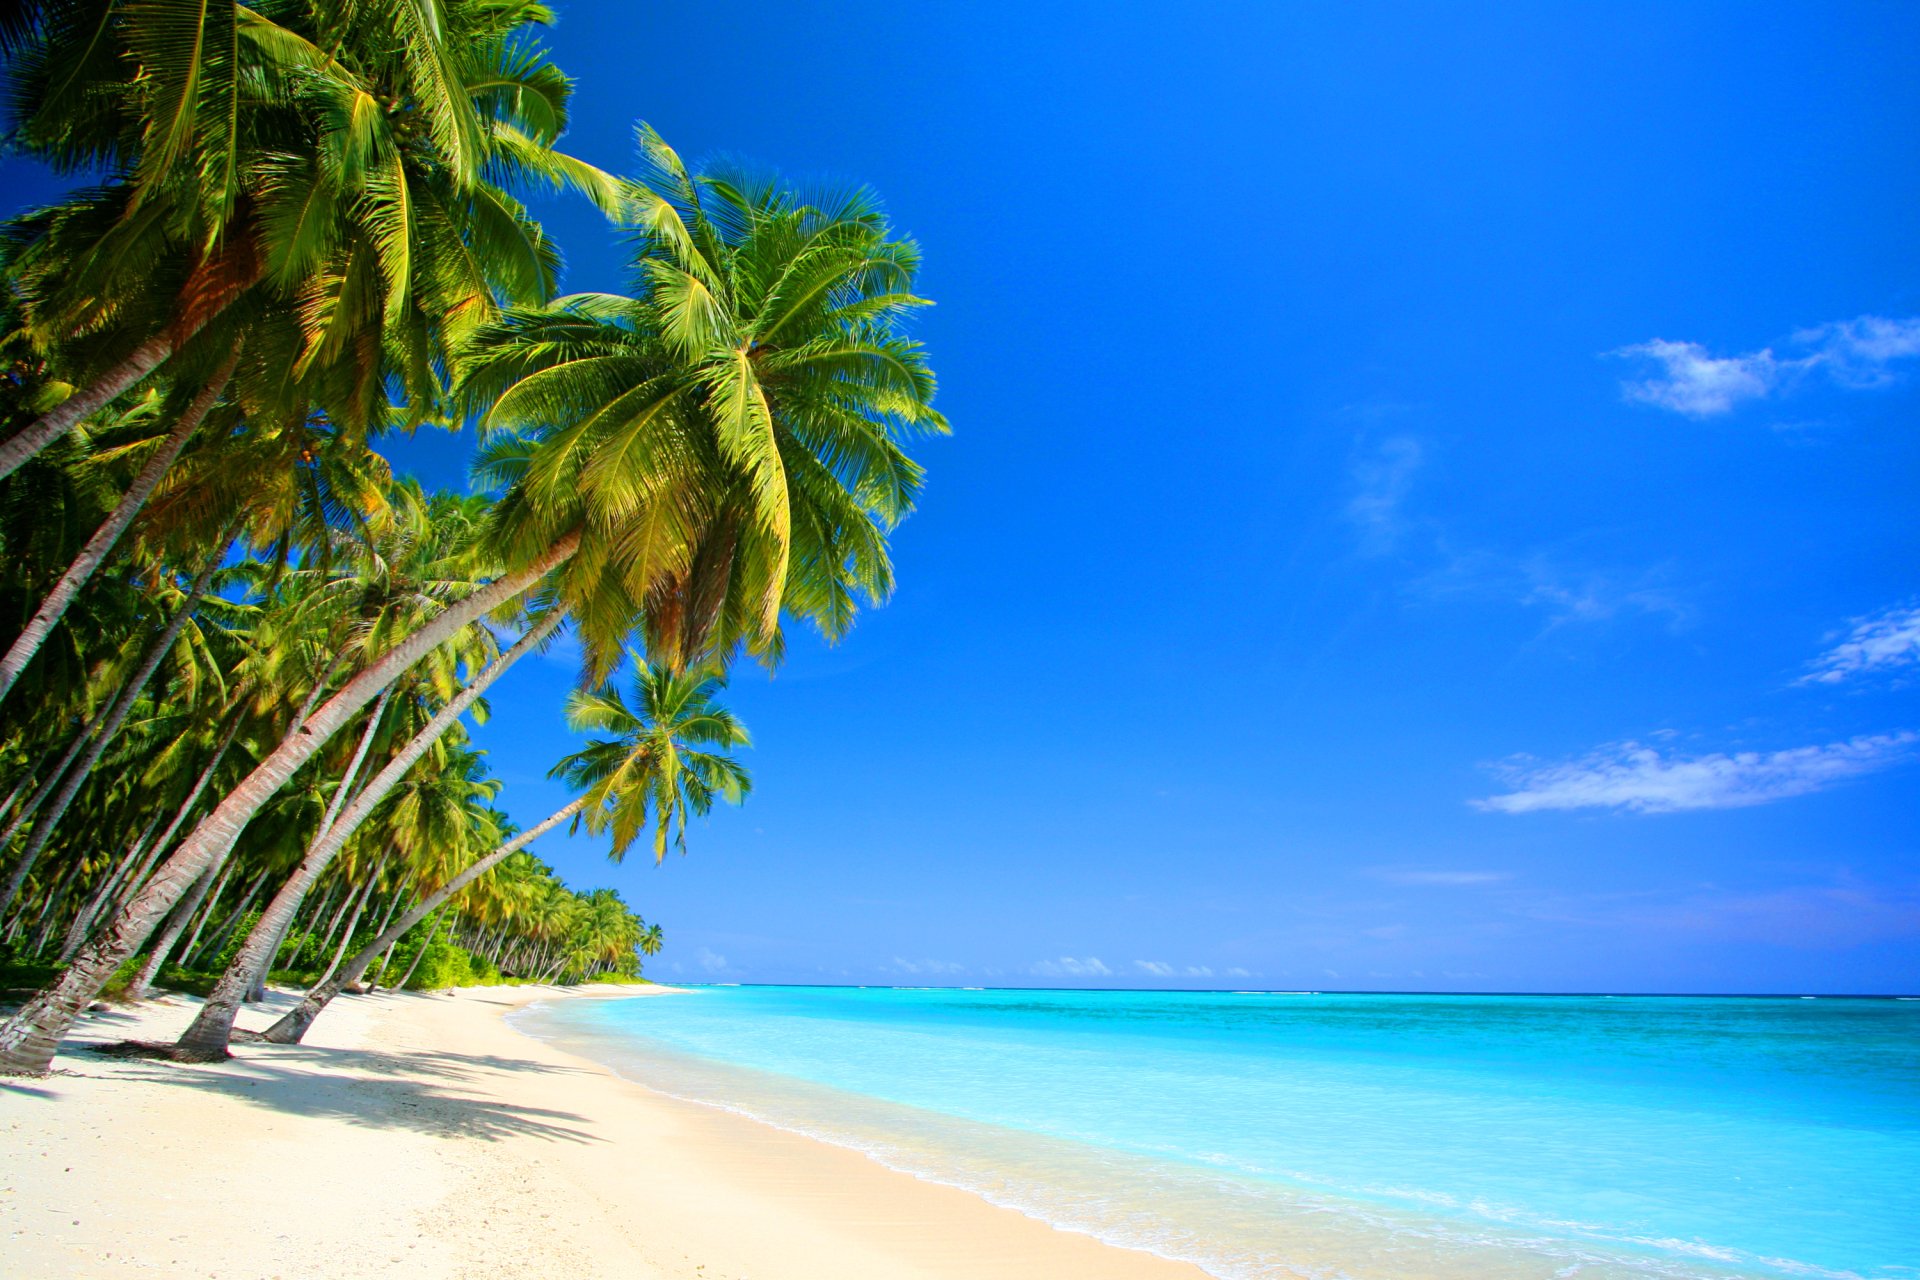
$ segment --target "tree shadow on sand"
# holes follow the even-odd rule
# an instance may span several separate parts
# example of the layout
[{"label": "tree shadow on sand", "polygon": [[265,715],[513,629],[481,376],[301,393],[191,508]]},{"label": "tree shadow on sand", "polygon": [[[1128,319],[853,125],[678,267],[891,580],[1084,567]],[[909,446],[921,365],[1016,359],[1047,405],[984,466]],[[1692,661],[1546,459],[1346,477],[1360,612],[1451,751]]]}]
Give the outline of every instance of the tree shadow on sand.
[{"label": "tree shadow on sand", "polygon": [[579,1069],[496,1055],[468,1055],[438,1051],[345,1050],[302,1045],[250,1045],[244,1054],[219,1063],[186,1064],[165,1060],[172,1045],[152,1042],[120,1042],[115,1044],[74,1046],[92,1054],[133,1059],[121,1072],[128,1079],[221,1095],[291,1115],[336,1119],[365,1128],[410,1130],[438,1137],[462,1137],[492,1140],[521,1135],[578,1143],[604,1141],[586,1130],[586,1116],[472,1096],[459,1091],[459,1084],[487,1072],[574,1073]]}]

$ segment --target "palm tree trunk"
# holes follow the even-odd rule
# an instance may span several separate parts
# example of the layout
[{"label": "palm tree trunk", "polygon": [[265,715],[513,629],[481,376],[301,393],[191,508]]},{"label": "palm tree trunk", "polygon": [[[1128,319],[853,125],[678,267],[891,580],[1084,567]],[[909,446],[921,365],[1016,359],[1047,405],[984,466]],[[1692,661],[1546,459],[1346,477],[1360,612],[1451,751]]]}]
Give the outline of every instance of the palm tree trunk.
[{"label": "palm tree trunk", "polygon": [[98,569],[223,392],[237,364],[240,348],[237,342],[221,366],[191,402],[157,452],[153,454],[109,516],[77,556],[0,661],[0,702],[4,701],[21,674],[46,641],[80,591]]},{"label": "palm tree trunk", "polygon": [[354,753],[316,832],[316,838],[324,838],[335,824],[354,789],[382,719],[394,693],[394,687],[390,684],[380,695]]},{"label": "palm tree trunk", "polygon": [[472,623],[536,585],[577,551],[581,537],[577,531],[561,538],[531,564],[488,585],[447,610],[357,674],[278,747],[203,820],[132,901],[78,953],[70,966],[51,984],[0,1025],[0,1074],[42,1074],[48,1069],[62,1037],[120,964],[140,948],[161,920],[217,855],[234,841],[248,821],[350,718],[420,659]]},{"label": "palm tree trunk", "polygon": [[395,945],[402,936],[426,916],[519,849],[573,817],[584,807],[585,800],[575,800],[536,826],[511,839],[468,867],[384,930],[340,969],[337,975],[320,983],[294,1008],[268,1029],[262,1038],[278,1043],[298,1043],[330,1001],[346,986],[358,980],[381,952]]},{"label": "palm tree trunk", "polygon": [[216,959],[237,931],[251,906],[270,879],[271,870],[263,870],[250,884],[239,901],[210,938],[190,957],[194,961]]},{"label": "palm tree trunk", "polygon": [[172,912],[145,964],[128,989],[128,998],[135,1000],[145,1000],[174,946],[202,903],[214,888],[216,880],[223,889],[226,877],[231,874],[232,865],[210,866],[196,883],[190,893]]},{"label": "palm tree trunk", "polygon": [[185,598],[141,659],[139,669],[127,678],[92,743],[64,780],[42,819],[36,821],[4,894],[0,894],[0,913],[7,909],[50,839],[92,771],[121,728],[134,704],[177,640],[197,605],[222,557],[209,558]]},{"label": "palm tree trunk", "polygon": [[[16,813],[0,837],[0,853],[10,847],[16,835],[30,823],[49,797],[57,790],[67,771],[86,748],[111,708],[111,704],[99,712],[76,733],[63,756]],[[25,881],[27,872],[19,869],[16,861],[15,870],[10,874],[6,890],[0,894],[0,915],[4,915],[13,907],[15,899]]]},{"label": "palm tree trunk", "polygon": [[0,443],[0,480],[6,477],[85,418],[145,378],[263,278],[265,265],[251,230],[243,228],[224,236],[219,252],[196,264],[177,301],[174,319],[166,330],[136,347],[127,357],[23,430]]},{"label": "palm tree trunk", "polygon": [[217,554],[205,564],[183,603],[148,650],[139,668],[125,681],[108,714],[81,758],[71,769],[45,814],[35,824],[4,892],[0,894],[0,912],[5,912],[101,755],[111,743],[141,693],[177,639],[211,579],[220,558]]},{"label": "palm tree trunk", "polygon": [[[350,900],[352,888],[343,881],[331,886],[316,907],[309,913],[306,926],[299,941],[287,956],[285,963],[290,968],[301,953],[305,951],[314,938],[323,931],[323,924],[337,903],[343,909]],[[279,951],[275,951],[275,962],[279,962]],[[293,930],[290,926],[286,933],[291,936]]]},{"label": "palm tree trunk", "polygon": [[411,882],[410,878],[405,883],[397,887],[389,897],[385,911],[376,930],[376,934],[384,933],[387,927],[392,921],[407,893]]},{"label": "palm tree trunk", "polygon": [[151,861],[144,857],[148,850],[150,841],[164,814],[157,811],[119,861],[111,874],[102,878],[100,886],[83,907],[75,913],[58,959],[61,964],[67,962],[83,940],[87,929],[93,918],[111,898],[136,865],[140,866],[142,875]]},{"label": "palm tree trunk", "polygon": [[68,433],[80,421],[135,385],[174,353],[175,345],[171,337],[164,335],[143,343],[122,361],[18,433],[0,444],[0,480],[5,478],[38,453]]},{"label": "palm tree trunk", "polygon": [[366,890],[360,897],[347,923],[344,932],[338,937],[338,943],[330,962],[319,980],[319,985],[324,985],[338,969],[352,940],[354,931],[364,910],[372,889],[372,880],[370,879]]},{"label": "palm tree trunk", "polygon": [[393,989],[404,990],[427,952],[431,947],[440,928],[441,919],[448,913],[443,910],[440,917],[436,917],[430,924],[421,946],[416,952],[407,969]]},{"label": "palm tree trunk", "polygon": [[16,803],[34,787],[35,775],[29,770],[23,772],[4,803],[0,803],[0,818],[4,818],[11,813]]},{"label": "palm tree trunk", "polygon": [[363,901],[366,893],[370,891],[370,884],[365,884],[354,890],[333,914],[326,928],[322,948],[332,944],[337,935],[337,931],[342,919],[357,902]]},{"label": "palm tree trunk", "polygon": [[290,965],[320,930],[322,921],[337,902],[344,902],[344,884],[329,885],[326,892],[306,915],[305,928],[300,930],[299,911],[281,932],[281,941],[272,953],[272,966],[281,964],[283,952],[287,952],[287,940],[299,932],[299,940],[287,955],[285,963]]},{"label": "palm tree trunk", "polygon": [[[244,706],[240,706],[233,714],[207,765],[203,769],[166,828],[154,843],[149,854],[150,861],[165,852],[213,777],[236,736],[244,715]],[[122,902],[144,882],[149,867],[143,867],[140,876],[121,889],[119,897]],[[238,690],[234,698],[238,701]],[[184,927],[184,916],[180,924]]]},{"label": "palm tree trunk", "polygon": [[55,886],[50,887],[40,919],[28,947],[29,954],[38,957],[42,954],[62,909],[78,883],[80,868],[77,861]]},{"label": "palm tree trunk", "polygon": [[[337,820],[342,808],[353,789],[392,696],[394,687],[390,685],[380,695],[348,765],[309,844],[309,854],[327,835]],[[270,961],[253,976],[244,997],[245,1002],[254,1003],[264,998],[266,977],[271,967]],[[305,935],[296,946],[289,965],[312,937],[319,918],[325,914],[330,899],[315,912]],[[291,916],[283,927],[270,955],[275,958],[295,925]]]},{"label": "palm tree trunk", "polygon": [[[210,868],[211,871],[225,865],[226,870],[214,892],[209,897],[190,935],[180,951],[183,966],[191,966],[194,960],[198,958],[201,938],[207,927],[218,914],[228,885],[240,865],[225,855]],[[248,888],[242,891],[242,897],[248,897],[265,877],[263,871]],[[231,854],[231,847],[226,853]]]},{"label": "palm tree trunk", "polygon": [[564,620],[560,610],[550,610],[548,616],[468,682],[384,767],[311,847],[300,868],[277,893],[247,941],[176,1045],[176,1055],[191,1059],[225,1058],[240,998],[265,971],[264,966],[272,954],[265,945],[270,930],[283,930],[302,900],[357,829],[421,757],[493,682],[520,658],[544,642]]}]

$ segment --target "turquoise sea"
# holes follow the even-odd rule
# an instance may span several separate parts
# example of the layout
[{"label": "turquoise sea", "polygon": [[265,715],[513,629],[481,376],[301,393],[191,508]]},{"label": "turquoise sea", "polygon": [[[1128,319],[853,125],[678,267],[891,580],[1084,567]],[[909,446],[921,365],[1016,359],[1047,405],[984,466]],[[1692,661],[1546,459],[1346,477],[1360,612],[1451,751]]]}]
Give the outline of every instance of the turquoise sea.
[{"label": "turquoise sea", "polygon": [[1858,999],[1214,993],[733,987],[646,998],[555,1002],[518,1014],[515,1025],[667,1093],[730,1109],[864,1151],[893,1168],[956,1185],[1072,1230],[1193,1262],[1222,1277],[1583,1277],[1920,1277],[1920,1001]]}]

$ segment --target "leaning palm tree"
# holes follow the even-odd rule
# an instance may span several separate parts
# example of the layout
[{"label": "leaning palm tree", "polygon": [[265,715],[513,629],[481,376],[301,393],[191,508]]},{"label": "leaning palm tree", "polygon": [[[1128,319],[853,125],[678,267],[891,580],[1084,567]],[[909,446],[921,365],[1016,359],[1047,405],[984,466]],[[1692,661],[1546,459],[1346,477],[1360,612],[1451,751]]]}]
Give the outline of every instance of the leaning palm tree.
[{"label": "leaning palm tree", "polygon": [[[513,194],[530,186],[571,185],[613,213],[623,206],[618,182],[553,147],[565,124],[569,83],[527,33],[553,16],[535,0],[371,0],[344,6],[308,0],[147,4],[127,15],[111,0],[40,0],[43,16],[15,53],[7,105],[11,138],[25,151],[68,171],[107,170],[113,181],[24,226],[19,276],[37,343],[65,354],[77,390],[0,444],[0,477],[163,364],[263,287],[305,312],[308,342],[293,370],[355,346],[370,303],[389,331],[452,340],[490,314],[497,298],[532,300],[548,291],[554,252]],[[396,373],[411,385],[429,370],[432,353],[420,351]]]},{"label": "leaning palm tree", "polygon": [[619,863],[650,824],[657,864],[671,844],[685,851],[685,824],[690,815],[706,815],[716,797],[738,804],[752,788],[749,773],[725,749],[747,746],[750,736],[735,716],[716,702],[725,681],[710,669],[679,672],[637,660],[634,705],[613,688],[574,693],[568,704],[568,723],[577,730],[610,735],[591,739],[585,748],[563,759],[552,772],[581,792],[578,798],[466,868],[392,924],[270,1028],[264,1038],[281,1043],[298,1042],[339,990],[352,983],[394,942],[448,900],[535,839],[571,819],[594,834],[610,835],[609,858]]},{"label": "leaning palm tree", "polygon": [[694,177],[658,135],[642,126],[636,296],[576,295],[539,310],[517,311],[478,332],[457,397],[495,440],[482,468],[510,486],[501,508],[502,541],[524,556],[575,529],[612,519],[626,536],[585,548],[562,576],[597,681],[617,664],[637,613],[644,615],[649,656],[678,666],[737,645],[778,656],[780,611],[811,620],[832,638],[850,626],[858,594],[884,599],[892,584],[885,532],[911,509],[922,478],[903,441],[947,426],[932,404],[934,380],[921,347],[904,334],[904,320],[925,301],[910,292],[918,247],[893,235],[872,196],[856,190],[809,202],[791,188],[732,169]]},{"label": "leaning palm tree", "polygon": [[[485,472],[505,488],[495,510],[493,550],[505,570],[356,671],[215,808],[53,984],[0,1026],[0,1072],[43,1072],[71,1021],[253,815],[317,749],[400,675],[459,631],[538,587],[573,617],[597,678],[610,671],[636,625],[668,667],[742,643],[771,660],[779,655],[782,612],[838,637],[851,623],[857,597],[883,598],[892,585],[884,533],[911,506],[920,475],[900,441],[915,432],[944,430],[923,351],[900,333],[917,249],[895,237],[864,193],[810,205],[788,188],[723,175],[692,178],[665,144],[646,133],[649,178],[632,199],[646,213],[638,263],[649,292],[634,301],[584,301],[484,328],[464,353],[463,397],[482,405],[498,398]],[[672,273],[691,279],[689,252],[720,290],[707,295],[745,345],[734,362],[701,362],[689,344]]]}]

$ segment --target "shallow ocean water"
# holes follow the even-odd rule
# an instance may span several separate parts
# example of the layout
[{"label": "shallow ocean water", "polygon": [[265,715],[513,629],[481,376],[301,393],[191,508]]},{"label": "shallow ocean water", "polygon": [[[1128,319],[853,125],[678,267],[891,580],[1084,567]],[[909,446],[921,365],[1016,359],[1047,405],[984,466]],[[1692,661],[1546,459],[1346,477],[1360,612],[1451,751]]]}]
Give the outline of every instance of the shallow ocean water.
[{"label": "shallow ocean water", "polygon": [[1853,999],[1386,995],[735,987],[657,998],[557,1002],[517,1014],[515,1025],[658,1089],[861,1149],[894,1168],[965,1188],[1067,1228],[1197,1263],[1222,1277],[1702,1277],[1920,1278],[1920,1002]]}]

